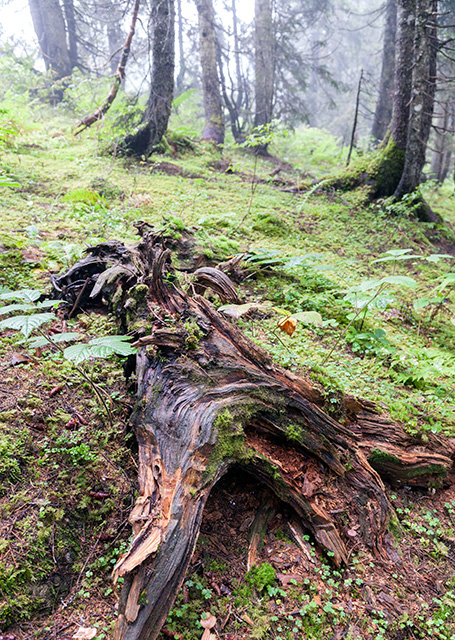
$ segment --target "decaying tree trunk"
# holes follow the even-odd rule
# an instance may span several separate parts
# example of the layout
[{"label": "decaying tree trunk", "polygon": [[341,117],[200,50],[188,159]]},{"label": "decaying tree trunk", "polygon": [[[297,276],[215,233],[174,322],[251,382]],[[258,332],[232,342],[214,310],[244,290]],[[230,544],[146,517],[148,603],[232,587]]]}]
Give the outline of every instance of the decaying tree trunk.
[{"label": "decaying tree trunk", "polygon": [[[452,464],[455,447],[432,436],[425,446],[409,437],[401,427],[378,413],[370,402],[344,397],[344,425],[323,412],[323,394],[312,384],[275,364],[267,353],[221,315],[207,299],[194,293],[196,287],[213,287],[224,300],[236,300],[238,295],[227,275],[220,270],[207,267],[194,271],[188,294],[179,287],[170,258],[169,241],[143,223],[138,225],[143,240],[132,248],[113,241],[90,249],[87,257],[53,282],[60,296],[82,307],[107,301],[118,316],[122,331],[134,332],[137,337],[137,401],[132,420],[139,448],[139,496],[129,518],[135,535],[128,552],[118,561],[113,574],[125,577],[115,635],[116,640],[152,640],[157,637],[181,585],[197,540],[204,507],[213,486],[231,468],[241,467],[268,486],[278,498],[294,508],[296,519],[332,557],[337,566],[346,562],[353,544],[343,529],[342,512],[359,521],[359,535],[378,557],[385,554],[382,542],[391,508],[381,476],[392,483],[416,486],[441,486]],[[258,516],[252,538],[256,538],[266,516]],[[317,487],[311,480],[314,468],[324,479]]]}]

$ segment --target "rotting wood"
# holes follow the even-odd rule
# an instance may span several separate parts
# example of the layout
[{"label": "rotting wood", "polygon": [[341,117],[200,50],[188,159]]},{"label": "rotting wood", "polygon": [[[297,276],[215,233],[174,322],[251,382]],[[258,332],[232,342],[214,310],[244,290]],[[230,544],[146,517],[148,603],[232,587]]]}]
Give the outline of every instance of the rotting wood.
[{"label": "rotting wood", "polygon": [[[181,289],[171,263],[166,237],[142,224],[140,244],[128,248],[120,243],[105,243],[89,250],[90,255],[55,281],[59,293],[73,304],[86,280],[91,278],[78,302],[79,307],[98,305],[104,300],[117,315],[121,330],[135,334],[137,341],[137,401],[132,421],[138,445],[139,469],[139,495],[130,516],[134,537],[129,550],[118,562],[113,573],[124,580],[115,635],[116,640],[155,640],[183,581],[197,541],[204,507],[213,486],[231,467],[240,466],[272,490],[279,499],[291,506],[294,513],[293,536],[302,538],[304,529],[332,555],[337,566],[347,562],[353,543],[337,515],[344,511],[358,523],[357,534],[378,557],[387,557],[383,542],[391,508],[380,473],[391,481],[410,483],[415,478],[429,487],[440,484],[452,466],[453,446],[446,443],[446,456],[441,453],[439,440],[429,440],[426,447],[406,435],[401,426],[378,414],[371,403],[346,396],[344,400],[347,422],[344,426],[322,411],[323,395],[312,383],[291,373],[274,363],[269,354],[244,335],[236,326],[221,316],[210,302],[198,294],[191,295]],[[105,284],[94,297],[89,297],[102,273],[118,265],[115,279],[105,277]]]}]

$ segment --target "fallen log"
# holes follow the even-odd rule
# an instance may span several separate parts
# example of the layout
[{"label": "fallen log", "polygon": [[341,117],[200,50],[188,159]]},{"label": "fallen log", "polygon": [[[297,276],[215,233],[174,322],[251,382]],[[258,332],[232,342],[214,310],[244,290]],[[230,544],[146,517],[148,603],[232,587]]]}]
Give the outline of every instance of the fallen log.
[{"label": "fallen log", "polygon": [[[347,421],[342,425],[323,411],[323,395],[313,384],[275,364],[268,354],[218,313],[214,306],[190,285],[191,296],[179,286],[165,237],[142,225],[140,244],[128,248],[120,243],[107,243],[89,249],[90,256],[71,268],[67,273],[54,281],[58,294],[81,307],[106,303],[117,314],[122,331],[135,333],[138,350],[136,367],[137,401],[131,420],[138,443],[139,471],[139,495],[129,518],[135,535],[128,551],[114,568],[114,578],[124,577],[115,640],[154,640],[160,631],[185,576],[198,536],[204,507],[215,483],[231,469],[242,468],[265,484],[280,499],[294,511],[293,532],[301,538],[303,529],[310,533],[338,566],[346,562],[353,543],[346,533],[340,514],[347,513],[359,523],[358,534],[377,556],[385,554],[383,543],[391,510],[381,475],[390,482],[439,487],[452,466],[453,444],[447,445],[444,454],[432,440],[425,446],[408,437],[402,427],[377,413],[371,403],[348,397],[344,399]],[[211,269],[195,275],[197,287],[211,286],[228,300],[236,293],[226,276],[218,277]],[[255,558],[259,532],[265,525],[266,517],[259,516],[253,524],[251,558]]]}]

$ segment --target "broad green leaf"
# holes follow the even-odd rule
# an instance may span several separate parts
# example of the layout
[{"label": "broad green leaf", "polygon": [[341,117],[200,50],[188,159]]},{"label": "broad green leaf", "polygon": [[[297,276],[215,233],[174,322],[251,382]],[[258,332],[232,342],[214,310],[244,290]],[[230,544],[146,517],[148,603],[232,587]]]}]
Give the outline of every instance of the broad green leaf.
[{"label": "broad green leaf", "polygon": [[352,293],[362,293],[367,291],[379,287],[383,283],[382,280],[370,279],[371,280],[366,280],[359,283],[359,284],[352,287],[345,291],[347,294]]},{"label": "broad green leaf", "polygon": [[36,304],[37,308],[46,308],[55,307],[61,304],[62,304],[62,300],[45,300]]},{"label": "broad green leaf", "polygon": [[446,287],[455,283],[455,273],[448,273],[450,274],[446,274],[445,278],[437,288],[439,291],[443,291]]},{"label": "broad green leaf", "polygon": [[412,259],[420,259],[423,257],[418,255],[410,254],[412,255],[407,254],[407,255],[394,256],[390,256],[377,259],[373,260],[371,264],[390,261],[400,261]]},{"label": "broad green leaf", "polygon": [[299,312],[291,315],[293,318],[307,324],[313,324],[318,326],[322,326],[323,322],[322,315],[315,311],[308,311],[306,312]]},{"label": "broad green leaf", "polygon": [[434,298],[422,297],[414,301],[413,306],[413,307],[415,311],[419,311],[424,308],[425,308],[431,304],[436,304],[442,301],[441,300],[440,298]]},{"label": "broad green leaf", "polygon": [[125,356],[136,353],[137,349],[132,347],[127,341],[131,339],[127,336],[107,336],[100,338],[96,338],[92,340],[87,344],[72,345],[64,350],[64,357],[76,364],[78,364],[90,358],[106,358],[114,354]]},{"label": "broad green leaf", "polygon": [[413,250],[411,249],[398,249],[394,250],[390,250],[385,252],[386,255],[399,256],[409,253]]},{"label": "broad green leaf", "polygon": [[33,339],[28,345],[32,348],[37,348],[51,344],[53,342],[57,343],[64,342],[70,342],[76,340],[80,340],[82,337],[82,335],[76,332],[69,332],[63,333],[53,334],[50,339],[43,337]]},{"label": "broad green leaf", "polygon": [[64,349],[63,355],[65,359],[75,363],[76,365],[90,358],[91,356],[90,346],[86,344],[78,344],[76,345],[72,345]]},{"label": "broad green leaf", "polygon": [[414,289],[416,286],[416,282],[413,278],[406,276],[402,276],[396,275],[398,276],[388,276],[381,279],[380,283],[389,284],[396,284],[405,287]]},{"label": "broad green leaf", "polygon": [[[110,350],[109,356],[113,353],[124,356],[135,354],[138,351],[128,343],[132,339],[128,336],[120,335],[114,335],[112,336],[107,336],[90,340],[89,345],[93,347],[103,347],[107,350]],[[94,355],[94,357],[108,357],[103,355]],[[102,353],[101,349],[98,353]]]},{"label": "broad green leaf", "polygon": [[17,316],[10,318],[8,318],[0,322],[0,329],[10,328],[11,329],[21,331],[26,338],[36,329],[42,325],[55,319],[55,315],[52,313],[44,313],[42,314],[35,314],[27,316]]},{"label": "broad green leaf", "polygon": [[32,305],[25,303],[15,303],[17,304],[12,304],[2,307],[0,307],[0,315],[10,314],[11,313],[17,311],[28,311],[36,309],[36,305]]},{"label": "broad green leaf", "polygon": [[11,299],[16,300],[21,300],[28,303],[32,303],[37,301],[42,294],[39,290],[29,289],[23,289],[21,290],[0,294],[0,300],[9,300]]},{"label": "broad green leaf", "polygon": [[426,261],[435,263],[440,261],[441,259],[446,258],[451,258],[455,257],[449,254],[431,254],[430,256],[424,257]]}]

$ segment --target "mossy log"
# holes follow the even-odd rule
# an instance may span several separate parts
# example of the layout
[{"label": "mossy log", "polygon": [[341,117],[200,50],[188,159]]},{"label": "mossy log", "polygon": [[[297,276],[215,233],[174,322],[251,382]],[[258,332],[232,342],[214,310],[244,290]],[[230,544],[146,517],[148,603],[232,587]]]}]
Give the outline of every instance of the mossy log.
[{"label": "mossy log", "polygon": [[[142,226],[143,240],[133,248],[117,243],[106,243],[90,249],[90,256],[73,267],[55,282],[61,296],[69,298],[70,308],[108,303],[118,316],[122,330],[136,332],[137,358],[137,401],[132,421],[138,445],[139,469],[139,494],[130,516],[134,537],[129,550],[118,562],[114,571],[115,578],[125,577],[114,638],[118,640],[152,640],[157,637],[183,581],[197,541],[204,507],[214,485],[229,469],[241,467],[264,483],[276,496],[294,510],[293,528],[308,531],[338,566],[346,562],[353,544],[343,527],[342,512],[359,523],[358,534],[377,556],[383,555],[383,540],[391,507],[380,474],[392,482],[432,486],[441,484],[452,465],[453,446],[434,439],[425,447],[408,437],[400,426],[377,413],[371,403],[345,396],[346,424],[341,424],[322,411],[323,395],[313,384],[275,364],[268,354],[222,316],[209,301],[189,287],[190,295],[179,286],[163,236]],[[256,533],[263,525],[260,516],[251,535],[257,547]],[[212,278],[218,288],[223,286],[224,278]]]}]

